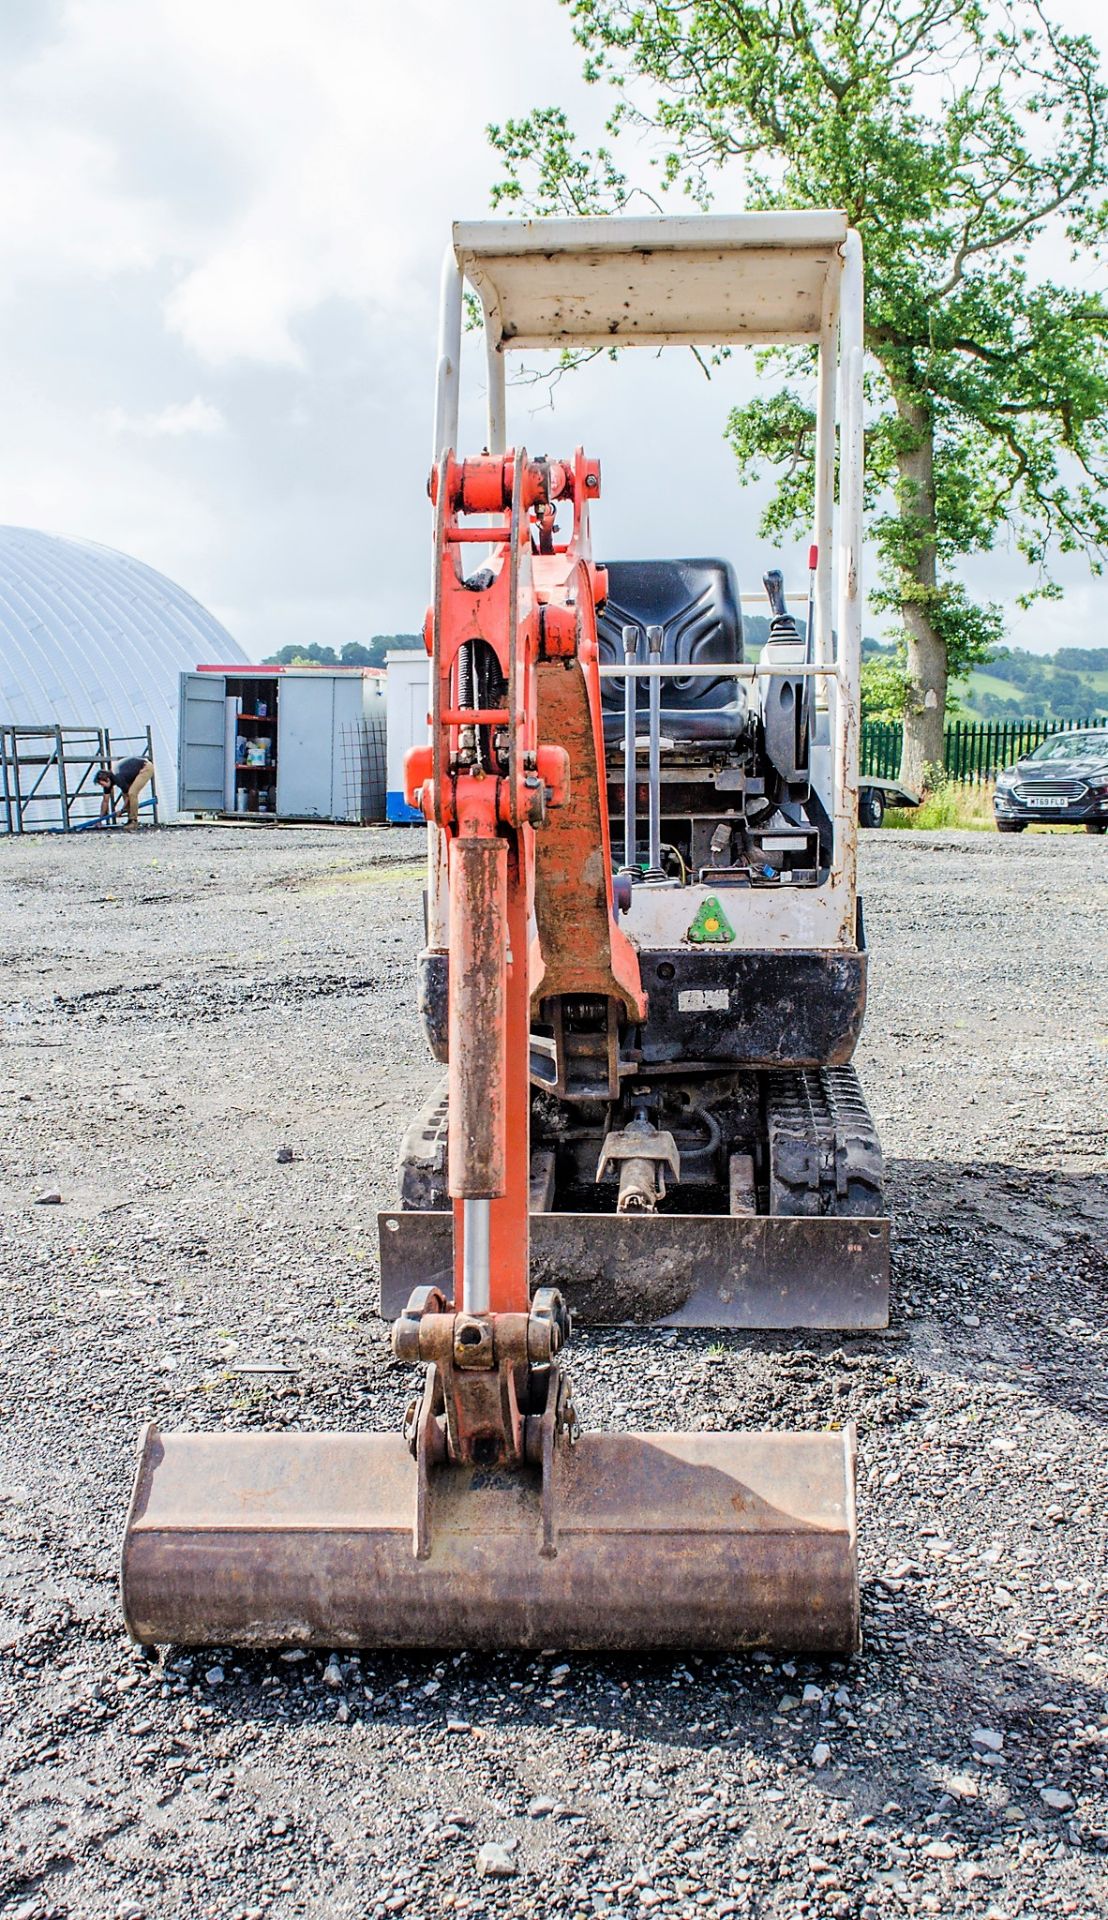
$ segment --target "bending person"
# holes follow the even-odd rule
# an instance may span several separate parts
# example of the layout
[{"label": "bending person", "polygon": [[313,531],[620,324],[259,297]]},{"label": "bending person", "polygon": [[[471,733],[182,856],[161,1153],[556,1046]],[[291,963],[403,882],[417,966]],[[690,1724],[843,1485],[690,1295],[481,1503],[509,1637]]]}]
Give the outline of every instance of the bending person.
[{"label": "bending person", "polygon": [[102,792],[101,818],[105,819],[113,814],[113,789],[118,787],[121,801],[126,803],[127,818],[124,824],[126,830],[138,827],[139,795],[153,780],[154,768],[153,760],[143,757],[129,757],[121,762],[113,769],[101,768],[94,777]]}]

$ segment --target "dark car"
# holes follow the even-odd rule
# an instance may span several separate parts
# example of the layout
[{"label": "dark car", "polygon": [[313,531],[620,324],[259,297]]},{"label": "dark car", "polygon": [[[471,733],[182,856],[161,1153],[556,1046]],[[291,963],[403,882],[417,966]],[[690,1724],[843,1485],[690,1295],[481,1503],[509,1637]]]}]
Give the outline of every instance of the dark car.
[{"label": "dark car", "polygon": [[1108,727],[1101,729],[1079,729],[1053,734],[1011,768],[1006,769],[997,776],[994,801],[997,830],[1002,833],[1016,833],[1035,822],[1084,826],[1087,833],[1104,833],[1108,826]]}]

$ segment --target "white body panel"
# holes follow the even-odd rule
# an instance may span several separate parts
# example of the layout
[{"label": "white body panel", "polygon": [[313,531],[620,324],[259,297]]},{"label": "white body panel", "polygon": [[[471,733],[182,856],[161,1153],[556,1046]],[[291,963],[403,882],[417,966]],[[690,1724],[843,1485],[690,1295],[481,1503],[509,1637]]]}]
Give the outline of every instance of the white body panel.
[{"label": "white body panel", "polygon": [[822,324],[826,282],[848,232],[846,217],[837,211],[774,214],[481,222],[454,226],[454,246],[463,273],[480,297],[493,350],[552,347],[582,347],[619,342],[650,345],[791,342],[816,338]]},{"label": "white body panel", "polygon": [[705,899],[718,898],[735,933],[727,951],[795,951],[855,949],[855,901],[842,886],[805,887],[783,886],[756,890],[693,885],[677,888],[643,886],[633,888],[631,907],[619,922],[635,946],[643,948],[678,948],[689,944],[686,935]]}]

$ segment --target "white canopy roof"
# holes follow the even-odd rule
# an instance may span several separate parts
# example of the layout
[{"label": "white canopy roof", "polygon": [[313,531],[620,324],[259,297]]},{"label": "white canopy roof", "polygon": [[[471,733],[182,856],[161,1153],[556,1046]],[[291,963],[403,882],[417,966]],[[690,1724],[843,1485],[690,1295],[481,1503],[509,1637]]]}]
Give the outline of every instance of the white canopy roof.
[{"label": "white canopy roof", "polygon": [[151,726],[158,782],[159,816],[175,818],[179,674],[203,661],[246,665],[247,657],[223,626],[183,589],[142,562],[101,545],[23,528],[0,526],[0,722],[37,726],[60,724],[109,728],[126,753],[135,751],[138,738]]},{"label": "white canopy roof", "polygon": [[612,343],[653,345],[793,342],[817,338],[829,279],[838,275],[849,222],[842,212],[788,211],[725,216],[603,217],[559,220],[459,222],[452,231],[459,265],[482,301],[490,344],[498,349],[588,347]]}]

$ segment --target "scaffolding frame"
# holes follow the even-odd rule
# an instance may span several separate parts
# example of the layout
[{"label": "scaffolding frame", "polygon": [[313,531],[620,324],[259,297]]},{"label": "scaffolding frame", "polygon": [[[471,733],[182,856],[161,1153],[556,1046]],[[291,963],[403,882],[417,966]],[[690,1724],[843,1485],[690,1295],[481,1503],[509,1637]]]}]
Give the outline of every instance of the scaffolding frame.
[{"label": "scaffolding frame", "polygon": [[[5,833],[10,836],[34,832],[72,832],[118,825],[114,788],[107,818],[101,818],[102,791],[96,784],[97,773],[112,770],[114,756],[140,755],[153,762],[152,730],[149,724],[142,734],[115,736],[105,727],[69,725],[37,726],[0,722],[0,818]],[[139,803],[139,815],[147,814],[155,827],[158,823],[156,772]]]}]

